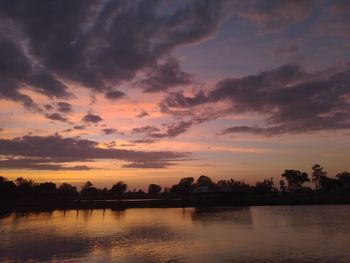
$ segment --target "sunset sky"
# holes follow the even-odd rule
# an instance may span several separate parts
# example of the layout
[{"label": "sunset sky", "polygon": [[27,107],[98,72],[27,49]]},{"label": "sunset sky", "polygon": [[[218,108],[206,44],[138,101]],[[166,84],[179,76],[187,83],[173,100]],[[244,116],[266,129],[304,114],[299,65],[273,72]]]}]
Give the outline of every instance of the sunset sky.
[{"label": "sunset sky", "polygon": [[297,169],[309,172],[313,163],[321,163],[331,176],[350,168],[350,1],[304,0],[295,1],[173,0],[158,1],[154,0],[46,1],[0,1],[0,175],[12,180],[20,176],[38,181],[68,182],[78,186],[89,179],[98,187],[111,186],[115,181],[123,180],[132,188],[145,188],[150,182],[169,187],[183,177],[205,174],[216,180],[232,178],[250,183],[274,176],[276,183],[284,169]]}]

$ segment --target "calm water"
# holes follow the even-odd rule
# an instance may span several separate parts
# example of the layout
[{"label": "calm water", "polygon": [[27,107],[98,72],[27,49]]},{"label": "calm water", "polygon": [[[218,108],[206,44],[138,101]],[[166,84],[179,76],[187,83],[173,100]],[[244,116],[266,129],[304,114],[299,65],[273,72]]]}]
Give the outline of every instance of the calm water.
[{"label": "calm water", "polygon": [[297,206],[289,207],[212,208],[206,209],[187,208],[183,209],[130,209],[123,211],[99,210],[85,210],[55,211],[51,213],[28,213],[22,214],[14,213],[0,216],[0,262],[40,262],[44,261],[57,262],[249,262],[350,262],[350,206]]}]

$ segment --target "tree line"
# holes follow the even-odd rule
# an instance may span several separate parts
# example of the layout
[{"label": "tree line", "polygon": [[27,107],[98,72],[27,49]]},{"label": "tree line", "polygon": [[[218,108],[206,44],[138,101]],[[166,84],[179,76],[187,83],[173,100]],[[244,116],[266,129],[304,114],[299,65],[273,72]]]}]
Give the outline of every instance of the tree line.
[{"label": "tree line", "polygon": [[146,193],[142,190],[128,190],[127,184],[122,181],[117,182],[109,189],[105,188],[101,189],[97,188],[89,181],[82,186],[80,191],[74,186],[67,183],[63,183],[58,186],[54,182],[35,183],[34,181],[25,179],[21,177],[14,181],[10,181],[5,178],[0,176],[0,199],[39,199],[43,198],[50,199],[108,199],[133,198],[170,197],[188,195],[198,192],[224,192],[242,194],[301,193],[299,192],[309,193],[313,192],[322,193],[350,193],[350,172],[345,172],[339,173],[334,177],[329,177],[327,173],[321,165],[316,164],[312,166],[312,172],[310,177],[308,173],[293,169],[284,171],[278,184],[279,185],[275,185],[274,178],[270,178],[259,181],[254,185],[247,184],[243,181],[231,179],[214,182],[209,176],[202,175],[196,180],[192,177],[187,177],[183,178],[176,184],[169,188],[163,188],[157,184],[150,184]]}]

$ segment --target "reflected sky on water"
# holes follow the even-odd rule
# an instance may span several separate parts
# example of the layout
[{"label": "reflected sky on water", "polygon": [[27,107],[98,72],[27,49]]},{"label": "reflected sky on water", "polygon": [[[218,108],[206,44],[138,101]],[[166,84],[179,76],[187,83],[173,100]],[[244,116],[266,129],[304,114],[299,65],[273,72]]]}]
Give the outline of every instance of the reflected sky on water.
[{"label": "reflected sky on water", "polygon": [[350,242],[350,206],[285,206],[281,207],[210,208],[128,209],[123,211],[101,210],[76,210],[30,213],[13,213],[0,215],[0,262],[143,262],[350,262],[350,251],[348,246]]}]

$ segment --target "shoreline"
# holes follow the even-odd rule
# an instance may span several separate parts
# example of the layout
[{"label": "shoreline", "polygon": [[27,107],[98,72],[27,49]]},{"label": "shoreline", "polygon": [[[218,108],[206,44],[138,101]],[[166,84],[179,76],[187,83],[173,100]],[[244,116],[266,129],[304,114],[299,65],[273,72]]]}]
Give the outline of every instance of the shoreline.
[{"label": "shoreline", "polygon": [[103,209],[122,210],[130,208],[172,208],[195,207],[223,207],[234,206],[238,207],[251,206],[259,206],[314,205],[350,205],[350,195],[304,195],[306,194],[298,195],[250,195],[238,197],[223,195],[214,196],[202,195],[192,196],[175,199],[155,199],[113,200],[48,200],[44,201],[40,200],[32,200],[28,201],[24,200],[0,201],[0,212],[7,211],[43,211],[58,210],[81,209]]}]

